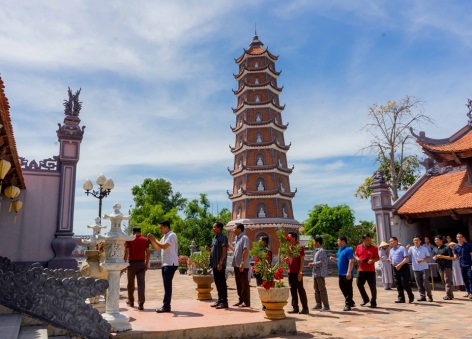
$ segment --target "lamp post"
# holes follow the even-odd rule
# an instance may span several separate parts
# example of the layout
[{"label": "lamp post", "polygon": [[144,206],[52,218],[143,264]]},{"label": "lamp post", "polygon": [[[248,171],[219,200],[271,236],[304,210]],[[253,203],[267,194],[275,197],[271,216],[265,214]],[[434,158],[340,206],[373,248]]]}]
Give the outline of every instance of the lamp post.
[{"label": "lamp post", "polygon": [[99,186],[97,190],[93,190],[93,185],[90,179],[88,179],[84,182],[83,187],[87,196],[90,194],[95,198],[99,199],[99,213],[98,215],[101,221],[102,202],[103,198],[107,197],[111,192],[114,187],[114,181],[110,178],[106,178],[102,173],[96,180],[97,185]]}]

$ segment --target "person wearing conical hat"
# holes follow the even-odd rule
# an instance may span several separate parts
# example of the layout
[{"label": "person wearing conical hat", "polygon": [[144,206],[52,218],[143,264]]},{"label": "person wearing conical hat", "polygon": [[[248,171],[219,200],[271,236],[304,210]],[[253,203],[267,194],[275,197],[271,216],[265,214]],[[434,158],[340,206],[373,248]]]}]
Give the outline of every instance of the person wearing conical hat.
[{"label": "person wearing conical hat", "polygon": [[389,245],[387,242],[383,241],[379,244],[379,250],[381,275],[382,282],[385,290],[390,290],[392,289],[393,281],[393,271],[391,263],[387,261],[389,254]]}]

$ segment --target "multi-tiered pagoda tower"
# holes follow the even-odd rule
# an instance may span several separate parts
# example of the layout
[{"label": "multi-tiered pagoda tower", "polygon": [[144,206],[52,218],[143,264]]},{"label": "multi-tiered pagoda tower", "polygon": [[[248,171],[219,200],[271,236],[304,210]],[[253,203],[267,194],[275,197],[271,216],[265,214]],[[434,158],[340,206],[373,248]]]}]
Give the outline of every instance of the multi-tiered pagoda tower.
[{"label": "multi-tiered pagoda tower", "polygon": [[273,251],[278,250],[279,244],[275,233],[280,228],[290,228],[297,231],[301,225],[293,217],[292,199],[297,191],[292,192],[289,177],[294,167],[288,168],[286,155],[291,145],[285,144],[284,134],[288,124],[283,125],[282,114],[284,107],[279,104],[279,95],[283,90],[277,86],[277,79],[281,72],[276,72],[275,63],[278,58],[267,50],[256,34],[248,49],[235,61],[239,67],[239,73],[234,77],[238,82],[238,89],[233,91],[237,98],[237,108],[233,109],[236,120],[236,127],[231,129],[235,135],[235,147],[230,147],[234,157],[234,166],[232,170],[228,168],[234,182],[232,193],[228,192],[229,198],[232,202],[232,221],[227,225],[227,229],[231,229],[234,224],[239,222],[244,224],[251,243],[258,240],[261,235],[268,235],[270,239],[270,246]]}]

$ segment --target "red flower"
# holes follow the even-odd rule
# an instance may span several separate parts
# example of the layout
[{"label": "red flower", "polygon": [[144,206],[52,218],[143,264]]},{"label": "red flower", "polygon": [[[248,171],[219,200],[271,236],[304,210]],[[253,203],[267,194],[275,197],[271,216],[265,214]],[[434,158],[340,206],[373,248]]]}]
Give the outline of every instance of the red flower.
[{"label": "red flower", "polygon": [[263,284],[263,287],[267,290],[269,290],[271,286],[269,285],[271,284],[266,281],[263,281],[262,286]]},{"label": "red flower", "polygon": [[259,257],[256,257],[255,259],[255,263],[258,263],[260,261]]},{"label": "red flower", "polygon": [[286,240],[290,242],[292,238],[290,234],[286,234],[285,236]]}]

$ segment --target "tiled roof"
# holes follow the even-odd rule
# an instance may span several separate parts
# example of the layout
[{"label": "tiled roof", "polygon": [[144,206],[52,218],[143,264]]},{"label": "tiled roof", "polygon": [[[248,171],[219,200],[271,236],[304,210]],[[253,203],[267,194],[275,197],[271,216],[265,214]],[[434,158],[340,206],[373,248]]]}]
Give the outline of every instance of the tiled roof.
[{"label": "tiled roof", "polygon": [[9,110],[10,106],[8,100],[5,95],[4,90],[5,87],[2,79],[0,76],[0,124],[2,124],[5,131],[6,137],[6,143],[8,143],[11,155],[11,159],[6,160],[12,160],[12,169],[9,171],[16,171],[18,180],[17,185],[20,188],[25,188],[25,184],[24,179],[19,161],[12,125]]},{"label": "tiled roof", "polygon": [[423,142],[419,140],[417,141],[419,145],[421,145],[424,149],[439,152],[456,152],[472,150],[472,129],[465,134],[461,137],[453,142],[445,144],[439,145],[430,144]]},{"label": "tiled roof", "polygon": [[264,53],[265,51],[265,49],[260,47],[255,47],[257,48],[250,48],[247,52],[248,54],[253,55],[259,55]]},{"label": "tiled roof", "polygon": [[430,177],[397,211],[397,214],[403,215],[412,214],[422,214],[443,212],[468,208],[472,208],[472,186],[467,186],[467,175],[466,170],[463,170]]}]

